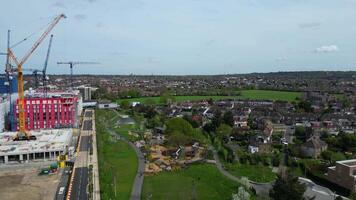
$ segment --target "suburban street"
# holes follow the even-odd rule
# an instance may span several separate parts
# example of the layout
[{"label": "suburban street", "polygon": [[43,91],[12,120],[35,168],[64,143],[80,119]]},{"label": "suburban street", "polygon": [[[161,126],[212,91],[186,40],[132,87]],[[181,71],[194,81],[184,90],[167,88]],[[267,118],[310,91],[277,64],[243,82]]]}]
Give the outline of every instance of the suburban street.
[{"label": "suburban street", "polygon": [[72,180],[71,186],[73,186],[68,189],[70,190],[67,199],[76,200],[84,200],[88,199],[88,192],[89,160],[89,152],[91,144],[91,133],[93,129],[93,124],[92,119],[93,111],[85,111],[84,116],[82,129],[77,150],[77,156],[75,161],[73,173],[74,177]]}]

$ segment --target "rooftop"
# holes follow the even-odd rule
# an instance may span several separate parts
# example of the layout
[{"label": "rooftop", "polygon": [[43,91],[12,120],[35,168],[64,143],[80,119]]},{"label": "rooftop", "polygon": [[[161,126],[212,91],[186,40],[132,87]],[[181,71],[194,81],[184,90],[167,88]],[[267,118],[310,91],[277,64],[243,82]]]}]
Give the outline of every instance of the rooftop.
[{"label": "rooftop", "polygon": [[349,167],[356,167],[356,159],[353,159],[351,160],[337,161],[338,164],[342,164],[345,165]]},{"label": "rooftop", "polygon": [[38,140],[28,141],[13,141],[12,139],[16,134],[18,132],[6,132],[0,133],[0,156],[7,155],[13,155],[29,153],[34,153],[46,151],[63,151],[69,143],[71,139],[72,135],[72,129],[53,129],[49,130],[42,130],[30,131],[30,134],[36,136]]}]

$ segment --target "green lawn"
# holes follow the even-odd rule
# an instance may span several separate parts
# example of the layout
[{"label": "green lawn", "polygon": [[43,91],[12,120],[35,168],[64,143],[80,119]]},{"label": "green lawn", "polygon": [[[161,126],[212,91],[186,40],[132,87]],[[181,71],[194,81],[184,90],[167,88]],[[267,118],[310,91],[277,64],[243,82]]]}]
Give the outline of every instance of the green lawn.
[{"label": "green lawn", "polygon": [[[242,99],[265,100],[276,100],[287,101],[292,102],[290,101],[295,101],[297,97],[301,97],[301,93],[299,92],[276,91],[268,90],[242,90],[241,92],[241,96],[175,96],[175,100],[178,102],[188,101],[205,100],[211,99],[215,100],[230,99]],[[148,99],[153,100],[156,104],[160,104],[160,97],[140,97],[142,98],[121,99],[117,100],[118,104],[124,100],[128,100],[130,102],[138,102],[145,103]]]},{"label": "green lawn", "polygon": [[231,198],[232,193],[237,193],[238,184],[220,174],[214,165],[204,164],[197,165],[193,165],[186,169],[175,172],[162,172],[157,175],[145,177],[143,188],[142,199],[149,199],[150,195],[152,200],[183,200],[196,199],[213,200],[217,199],[222,200]]},{"label": "green lawn", "polygon": [[[106,130],[104,123],[114,116],[111,111],[96,110],[96,126],[97,134],[99,167],[101,198],[104,199],[129,199],[130,197],[132,187],[137,170],[138,162],[136,154],[134,150],[126,143],[122,141],[114,141]],[[116,188],[116,198],[115,195],[115,186]]]},{"label": "green lawn", "polygon": [[235,176],[240,177],[246,177],[251,180],[257,182],[265,183],[266,182],[270,182],[276,179],[276,174],[272,172],[272,169],[266,166],[262,165],[255,165],[235,164],[225,164],[226,168],[229,172]]},{"label": "green lawn", "polygon": [[301,93],[299,92],[293,92],[281,91],[263,90],[242,90],[241,92],[241,96],[245,98],[252,99],[275,100],[288,101],[290,101],[288,102],[295,101],[297,97],[301,97]]},{"label": "green lawn", "polygon": [[[228,99],[235,98],[239,98],[241,97],[225,96],[175,96],[175,101],[178,102],[190,101],[205,100],[211,99],[215,100]],[[118,104],[119,103],[124,100],[128,100],[130,102],[139,102],[144,103],[149,99],[153,100],[156,104],[160,104],[160,97],[142,97],[140,98],[122,99],[117,100]]]}]

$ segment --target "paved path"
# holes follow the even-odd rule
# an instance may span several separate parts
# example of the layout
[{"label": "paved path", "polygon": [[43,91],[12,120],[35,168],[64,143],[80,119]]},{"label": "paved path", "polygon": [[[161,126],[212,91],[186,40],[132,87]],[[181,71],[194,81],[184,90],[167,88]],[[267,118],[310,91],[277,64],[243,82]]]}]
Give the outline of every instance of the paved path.
[{"label": "paved path", "polygon": [[[225,176],[234,181],[246,186],[244,182],[241,181],[241,179],[233,175],[226,170],[223,166],[219,158],[217,151],[212,147],[209,148],[212,149],[213,153],[214,159],[216,162],[217,169]],[[272,188],[272,183],[257,183],[250,181],[250,184],[255,190],[258,195],[264,195],[262,196],[268,195],[269,190]]]},{"label": "paved path", "polygon": [[[134,183],[132,187],[131,194],[131,200],[140,200],[141,198],[142,189],[144,177],[145,161],[144,155],[142,154],[141,150],[137,147],[130,141],[126,138],[121,136],[121,140],[126,142],[135,150],[138,160],[138,169],[136,174]],[[110,134],[114,136],[118,134],[107,126],[106,125],[106,129],[110,132]],[[117,111],[116,114],[118,115]]]},{"label": "paved path", "polygon": [[[335,197],[334,193],[329,189],[316,184],[310,180],[305,178],[299,177],[299,182],[304,183],[306,186],[306,190],[304,196],[307,197],[315,197],[315,200],[333,200]],[[219,171],[224,175],[230,179],[241,184],[243,184],[239,178],[234,176],[231,174],[226,170],[224,168],[220,160],[216,151],[213,147],[210,147],[213,151],[214,160],[216,161],[216,165]],[[256,193],[261,196],[268,196],[273,183],[258,183],[250,181],[251,186],[255,189]]]},{"label": "paved path", "polygon": [[93,166],[93,182],[94,180],[93,189],[93,200],[100,200],[100,193],[99,174],[98,164],[97,145],[96,134],[95,117],[94,112],[93,110],[89,110],[92,111],[91,116],[92,114],[93,128],[92,134],[93,142],[92,144],[93,148],[93,153],[91,161],[91,163]]}]

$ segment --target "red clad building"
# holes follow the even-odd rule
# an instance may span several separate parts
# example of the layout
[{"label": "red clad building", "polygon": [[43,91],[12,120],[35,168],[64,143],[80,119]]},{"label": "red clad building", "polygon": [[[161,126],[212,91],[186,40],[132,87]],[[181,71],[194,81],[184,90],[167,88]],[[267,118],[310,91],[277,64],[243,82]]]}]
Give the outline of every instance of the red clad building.
[{"label": "red clad building", "polygon": [[[77,97],[62,97],[40,98],[33,97],[29,98],[25,98],[24,107],[25,107],[26,129],[28,130],[41,129],[62,128],[75,127],[77,124]],[[18,131],[18,118],[19,114],[18,109],[18,99],[14,107],[17,123],[15,123],[16,129]]]}]

